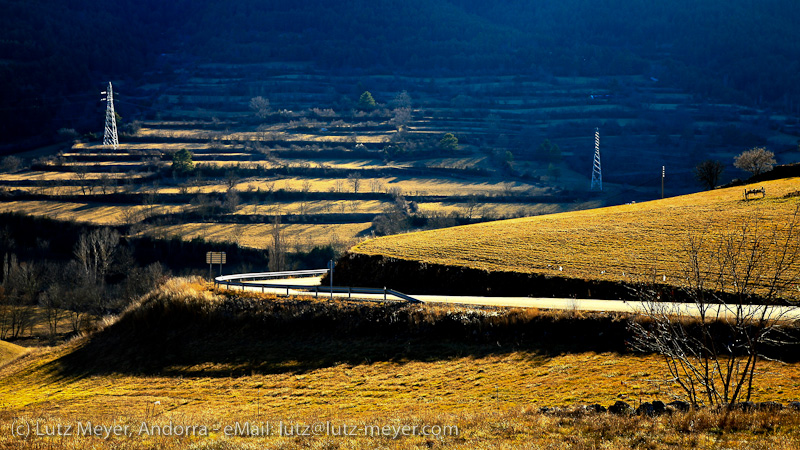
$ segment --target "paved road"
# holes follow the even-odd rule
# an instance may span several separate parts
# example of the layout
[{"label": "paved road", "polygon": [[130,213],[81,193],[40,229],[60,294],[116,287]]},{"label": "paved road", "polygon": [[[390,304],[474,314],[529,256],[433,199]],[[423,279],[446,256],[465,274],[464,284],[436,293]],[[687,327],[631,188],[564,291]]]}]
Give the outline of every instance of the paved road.
[{"label": "paved road", "polygon": [[[558,298],[502,297],[461,296],[443,295],[412,295],[417,299],[427,303],[437,303],[467,305],[551,309],[585,311],[608,312],[622,312],[633,313],[645,311],[647,306],[641,302],[614,300]],[[277,284],[303,286],[320,286],[321,277],[306,277],[304,278],[274,279],[249,282],[263,284],[273,283]],[[664,313],[680,313],[685,315],[698,316],[699,312],[695,304],[683,303],[664,303],[657,306],[664,308]],[[800,308],[774,307],[768,307],[770,315],[784,318],[788,320],[800,320]],[[383,300],[385,296],[377,294],[360,294],[334,293],[333,298],[348,298],[371,300]],[[287,295],[287,288],[275,289],[264,286],[263,288],[253,287],[245,287],[244,289]],[[763,306],[745,306],[743,312],[747,314],[761,314]],[[731,316],[735,315],[731,305],[720,310],[719,314],[723,316]],[[309,295],[307,291],[289,289],[288,293],[296,295]],[[319,292],[319,297],[330,297],[330,293]],[[706,315],[710,316],[717,313],[716,309]]]}]

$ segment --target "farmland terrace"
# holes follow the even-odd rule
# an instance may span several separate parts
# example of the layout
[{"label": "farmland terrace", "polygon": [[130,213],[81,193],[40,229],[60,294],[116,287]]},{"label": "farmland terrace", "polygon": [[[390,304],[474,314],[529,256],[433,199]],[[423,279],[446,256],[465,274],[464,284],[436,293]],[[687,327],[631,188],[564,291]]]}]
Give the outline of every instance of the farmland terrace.
[{"label": "farmland terrace", "polygon": [[[660,86],[657,81],[638,76],[599,78],[520,76],[428,78],[423,77],[321,73],[302,64],[254,65],[199,64],[170,73],[153,72],[137,85],[118,83],[117,111],[130,120],[120,122],[121,143],[116,152],[103,148],[98,135],[76,136],[49,156],[38,157],[29,169],[0,175],[0,185],[5,195],[0,208],[67,220],[130,227],[131,233],[160,237],[201,238],[264,249],[269,245],[266,222],[278,215],[286,226],[286,236],[298,250],[333,244],[342,250],[368,237],[406,231],[570,211],[651,199],[660,195],[661,165],[667,166],[667,196],[695,190],[691,170],[699,161],[713,156],[729,164],[747,145],[769,144],[780,161],[788,161],[796,137],[787,133],[794,119],[751,108],[699,102],[680,90]],[[601,131],[605,188],[602,194],[588,192],[595,126]],[[181,174],[170,170],[172,155],[181,149],[192,151],[195,171]],[[379,103],[373,108],[360,108],[356,100],[367,89]],[[438,144],[444,133],[454,133],[460,145],[446,149]],[[268,98],[270,106],[259,113],[249,107],[252,98]]]}]

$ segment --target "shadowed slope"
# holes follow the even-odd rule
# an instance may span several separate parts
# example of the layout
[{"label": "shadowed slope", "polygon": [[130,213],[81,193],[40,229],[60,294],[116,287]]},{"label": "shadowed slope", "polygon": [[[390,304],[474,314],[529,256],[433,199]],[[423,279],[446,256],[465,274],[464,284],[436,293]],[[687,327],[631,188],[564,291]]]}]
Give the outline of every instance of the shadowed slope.
[{"label": "shadowed slope", "polygon": [[346,363],[354,365],[379,361],[397,362],[446,360],[455,357],[503,354],[523,350],[544,354],[578,351],[624,351],[626,328],[621,316],[606,314],[585,315],[544,313],[528,309],[474,309],[389,303],[353,302],[338,301],[334,303],[300,298],[285,299],[253,294],[218,295],[208,291],[202,285],[177,279],[149,294],[111,325],[88,339],[81,347],[54,362],[54,369],[66,376],[99,373],[159,373],[179,375],[216,375],[299,372]]}]

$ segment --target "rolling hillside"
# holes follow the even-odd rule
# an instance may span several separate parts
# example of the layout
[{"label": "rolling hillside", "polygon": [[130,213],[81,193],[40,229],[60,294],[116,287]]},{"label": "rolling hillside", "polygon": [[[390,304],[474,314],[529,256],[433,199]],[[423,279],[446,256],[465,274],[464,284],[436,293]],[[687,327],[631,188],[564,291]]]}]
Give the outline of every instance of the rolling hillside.
[{"label": "rolling hillside", "polygon": [[[773,229],[777,229],[778,249],[785,248],[786,228],[800,204],[798,195],[799,179],[790,178],[642,203],[488,223],[387,237],[366,241],[351,249],[350,257],[341,262],[340,277],[357,276],[359,258],[374,264],[378,260],[387,267],[386,276],[391,276],[391,266],[397,261],[401,264],[433,265],[439,270],[448,268],[470,269],[485,273],[507,273],[528,274],[550,278],[626,284],[648,278],[677,287],[683,283],[686,255],[685,250],[691,236],[703,237],[712,249],[724,235],[741,232],[741,226],[748,226],[759,239],[771,239]],[[744,189],[762,188],[766,191],[766,198],[746,201],[743,197]],[[442,275],[439,288],[448,291],[448,277]],[[797,292],[785,292],[789,296],[797,296]],[[791,245],[797,246],[796,234]],[[373,282],[386,282],[379,278]]]},{"label": "rolling hillside", "polygon": [[[627,317],[607,314],[585,315],[502,308],[484,310],[466,307],[387,303],[335,302],[210,290],[208,286],[190,279],[173,279],[147,295],[103,329],[60,346],[36,350],[0,369],[0,449],[68,448],[78,450],[119,449],[306,449],[310,448],[463,449],[540,447],[545,448],[595,448],[599,441],[609,448],[634,448],[652,440],[651,449],[718,448],[719,437],[747,448],[762,442],[766,448],[797,448],[800,413],[793,408],[722,416],[710,408],[655,417],[587,413],[584,404],[610,405],[619,400],[634,404],[655,399],[673,400],[674,386],[660,379],[661,363],[657,356],[626,353]],[[458,426],[458,435],[390,437],[317,433],[307,436],[223,431],[227,424],[275,425],[279,424],[418,425]],[[764,361],[753,401],[795,401],[800,383],[800,364]],[[88,422],[98,426],[118,425],[131,431],[121,435],[66,435],[22,434],[28,422],[42,429]],[[141,433],[142,422],[161,431],[178,426],[181,432]],[[185,427],[208,427],[208,432],[185,435]],[[558,414],[540,412],[540,407],[564,406]]]},{"label": "rolling hillside", "polygon": [[25,348],[19,346],[5,341],[0,341],[0,366],[14,359],[22,354],[26,352]]}]

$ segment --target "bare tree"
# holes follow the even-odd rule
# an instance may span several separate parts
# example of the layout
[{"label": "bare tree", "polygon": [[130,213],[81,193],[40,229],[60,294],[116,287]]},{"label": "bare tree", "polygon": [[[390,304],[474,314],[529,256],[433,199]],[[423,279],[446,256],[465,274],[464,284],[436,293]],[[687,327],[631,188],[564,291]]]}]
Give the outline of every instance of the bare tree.
[{"label": "bare tree", "polygon": [[53,343],[58,333],[58,326],[68,315],[68,311],[66,310],[64,301],[65,297],[63,290],[62,285],[58,283],[52,283],[41,295],[39,299],[39,305],[44,309],[50,340]]},{"label": "bare tree", "polygon": [[225,200],[223,204],[223,208],[229,213],[234,213],[238,207],[240,203],[240,197],[237,190],[233,188],[229,188],[226,193]]},{"label": "bare tree", "polygon": [[146,186],[143,189],[142,202],[146,209],[150,215],[154,214],[158,201],[159,184],[156,180],[152,185]]},{"label": "bare tree", "polygon": [[465,207],[465,214],[468,219],[472,219],[475,212],[475,210],[477,206],[477,201],[474,195],[471,195],[468,202]]},{"label": "bare tree", "polygon": [[371,192],[376,193],[381,192],[385,189],[380,179],[375,178],[371,178],[370,180],[369,178],[369,185]]},{"label": "bare tree", "polygon": [[239,181],[239,177],[238,176],[234,170],[230,170],[225,173],[225,186],[226,184],[228,190],[233,189],[235,188]]},{"label": "bare tree", "polygon": [[115,180],[112,180],[108,174],[105,173],[100,176],[99,181],[101,189],[103,195],[106,195],[107,193],[115,182]]},{"label": "bare tree", "polygon": [[722,162],[708,159],[702,162],[695,167],[694,172],[695,178],[706,188],[710,190],[715,188],[718,184],[724,169]]},{"label": "bare tree", "polygon": [[90,186],[87,186],[88,167],[84,165],[79,165],[73,167],[74,173],[75,171],[76,176],[80,182],[80,187],[83,195],[87,195],[87,188]]},{"label": "bare tree", "polygon": [[10,297],[6,294],[5,290],[5,286],[0,286],[0,339],[5,339],[8,334],[10,326],[10,319],[13,308],[11,304]]},{"label": "bare tree", "polygon": [[118,232],[109,228],[102,228],[81,235],[75,247],[74,252],[75,256],[83,275],[88,283],[101,285],[105,283],[105,278],[111,267],[120,237]]},{"label": "bare tree", "polygon": [[356,172],[354,172],[347,176],[348,181],[353,189],[353,193],[358,193],[361,183],[361,177],[360,173]]},{"label": "bare tree", "polygon": [[670,377],[680,388],[687,399],[694,405],[704,404],[732,408],[737,401],[749,401],[752,395],[759,361],[769,357],[768,351],[787,342],[785,329],[798,310],[797,306],[780,306],[800,279],[800,248],[798,241],[800,206],[785,222],[766,226],[756,219],[743,224],[737,231],[718,235],[690,236],[683,255],[685,284],[683,290],[690,300],[689,305],[660,302],[658,288],[651,285],[639,290],[644,302],[643,319],[631,323],[633,333],[632,346],[638,350],[658,353],[663,357]]},{"label": "bare tree", "polygon": [[340,193],[344,191],[344,180],[340,179],[336,179],[334,182],[334,190],[336,193]]},{"label": "bare tree", "polygon": [[253,110],[257,117],[262,118],[260,119],[266,118],[269,114],[271,109],[269,100],[261,96],[258,96],[251,99],[249,105],[251,110]]},{"label": "bare tree", "polygon": [[412,108],[412,100],[410,96],[406,90],[403,90],[396,95],[393,100],[390,101],[390,107],[395,108]]},{"label": "bare tree", "polygon": [[5,309],[5,322],[0,328],[3,338],[7,337],[16,338],[23,334],[26,328],[31,328],[33,324],[34,307],[38,298],[40,283],[40,269],[36,264],[27,262],[18,262],[16,255],[6,255],[3,266],[3,289],[7,307]]},{"label": "bare tree", "polygon": [[734,167],[750,172],[755,176],[767,171],[771,170],[776,163],[773,152],[767,150],[763,147],[755,147],[755,148],[745,151],[734,158]]},{"label": "bare tree", "polygon": [[19,170],[23,162],[21,158],[12,155],[4,157],[0,163],[0,167],[2,167],[2,171],[11,173]]},{"label": "bare tree", "polygon": [[411,108],[395,108],[392,112],[392,118],[390,119],[390,123],[395,126],[398,131],[403,130],[411,120],[412,112]]},{"label": "bare tree", "polygon": [[268,254],[269,258],[268,267],[270,271],[281,271],[285,269],[286,265],[286,245],[281,224],[281,220],[279,214],[273,217],[270,229],[270,233],[271,241],[268,250]]}]

